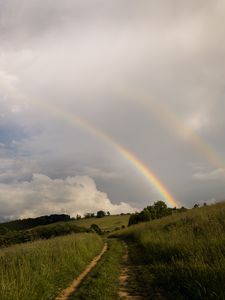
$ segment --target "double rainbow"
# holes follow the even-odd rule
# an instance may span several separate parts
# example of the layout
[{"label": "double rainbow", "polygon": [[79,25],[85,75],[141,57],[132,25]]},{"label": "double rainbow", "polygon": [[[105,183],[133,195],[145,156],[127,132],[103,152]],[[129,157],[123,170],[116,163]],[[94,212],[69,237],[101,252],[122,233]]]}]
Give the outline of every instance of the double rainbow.
[{"label": "double rainbow", "polygon": [[157,115],[160,121],[165,124],[165,127],[170,129],[174,133],[178,136],[187,139],[189,143],[201,156],[205,157],[206,161],[211,165],[216,168],[221,168],[225,169],[225,163],[223,159],[219,155],[212,146],[208,144],[205,140],[201,138],[199,134],[198,134],[184,123],[171,109],[161,102],[151,98],[143,89],[139,89],[129,86],[123,85],[116,89],[120,97],[122,96],[130,101],[132,101],[138,105],[144,107],[146,111],[152,112]]},{"label": "double rainbow", "polygon": [[[149,184],[154,187],[167,203],[171,206],[176,207],[180,206],[180,204],[171,194],[166,187],[154,173],[135,155],[114,139],[108,134],[85,120],[67,111],[60,109],[57,107],[53,107],[48,104],[43,104],[42,102],[41,106],[55,114],[57,116],[64,119],[68,122],[73,125],[79,126],[87,131],[105,142],[110,145],[119,152],[122,157],[124,158],[147,180]],[[40,103],[37,104],[40,106]]]},{"label": "double rainbow", "polygon": [[23,94],[18,93],[14,88],[8,88],[7,92],[15,99],[23,103],[28,103],[30,102],[36,106],[47,111],[49,114],[53,114],[65,120],[73,125],[81,127],[100,139],[101,139],[110,145],[120,153],[120,155],[128,161],[147,181],[150,185],[154,187],[167,203],[172,206],[180,206],[180,204],[171,194],[167,188],[154,173],[151,169],[146,166],[140,159],[125,147],[114,139],[108,134],[102,130],[96,127],[85,120],[59,107],[51,105],[46,102],[40,100]]}]

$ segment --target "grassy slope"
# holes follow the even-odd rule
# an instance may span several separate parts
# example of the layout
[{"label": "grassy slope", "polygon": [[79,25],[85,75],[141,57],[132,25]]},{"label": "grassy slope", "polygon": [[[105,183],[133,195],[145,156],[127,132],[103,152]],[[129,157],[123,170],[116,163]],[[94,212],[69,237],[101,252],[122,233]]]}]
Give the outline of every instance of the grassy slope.
[{"label": "grassy slope", "polygon": [[52,237],[67,235],[73,233],[81,233],[88,232],[87,228],[78,227],[74,222],[58,222],[60,223],[55,223],[48,225],[44,225],[35,227],[31,229],[18,231],[9,231],[2,235],[0,233],[0,247],[6,247],[15,244],[29,242],[41,239],[45,239],[54,238]]},{"label": "grassy slope", "polygon": [[119,240],[113,239],[108,242],[109,248],[107,252],[104,255],[102,259],[76,292],[74,296],[70,300],[111,300],[118,299],[118,290],[120,270],[120,266],[123,254],[124,254],[124,245]]},{"label": "grassy slope", "polygon": [[85,233],[81,234],[77,234],[64,237],[59,237],[45,241],[39,241],[22,245],[18,245],[0,250],[0,300],[46,300],[54,299],[61,289],[66,287],[85,267],[101,250],[103,243],[99,236],[92,234]]},{"label": "grassy slope", "polygon": [[89,228],[91,225],[92,224],[97,224],[102,230],[107,231],[112,231],[116,229],[117,227],[126,226],[128,225],[129,217],[129,215],[113,215],[111,216],[107,216],[103,218],[90,218],[73,221],[78,226]]},{"label": "grassy slope", "polygon": [[128,240],[130,245],[130,255],[132,260],[139,268],[136,278],[143,289],[147,291],[150,299],[159,299],[163,298],[170,299],[225,299],[225,292],[224,288],[225,282],[225,203],[221,203],[213,206],[194,209],[185,213],[175,215],[158,220],[133,226],[127,229],[120,231],[114,235]]}]

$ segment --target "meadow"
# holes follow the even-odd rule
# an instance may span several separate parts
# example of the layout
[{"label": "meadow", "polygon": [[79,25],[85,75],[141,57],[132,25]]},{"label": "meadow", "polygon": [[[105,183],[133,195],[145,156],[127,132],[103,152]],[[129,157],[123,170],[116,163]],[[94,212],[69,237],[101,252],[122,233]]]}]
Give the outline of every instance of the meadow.
[{"label": "meadow", "polygon": [[6,247],[14,244],[18,244],[43,239],[49,239],[58,236],[69,235],[67,234],[76,233],[88,232],[92,231],[86,228],[80,227],[79,227],[73,222],[58,222],[60,223],[56,223],[49,225],[44,225],[25,230],[8,230],[2,234],[0,232],[0,247]]},{"label": "meadow", "polygon": [[121,229],[123,226],[127,227],[130,215],[113,215],[109,216],[106,216],[102,218],[83,218],[79,220],[71,221],[70,222],[75,224],[80,227],[90,228],[91,225],[94,224],[98,225],[101,229],[103,231],[112,231]]},{"label": "meadow", "polygon": [[221,203],[216,205],[193,209],[184,213],[176,214],[157,220],[131,226],[128,228],[112,234],[111,237],[119,237],[126,240],[129,246],[129,253],[131,261],[136,267],[135,277],[141,289],[144,289],[149,299],[225,299],[225,292],[224,288],[225,278],[225,203]]},{"label": "meadow", "polygon": [[58,237],[47,240],[42,240],[20,245],[16,245],[6,248],[0,250],[0,300],[50,300],[54,299],[61,290],[66,287],[74,278],[78,276],[88,263],[100,252],[103,245],[102,239],[95,234],[87,233],[79,233],[62,237]]}]

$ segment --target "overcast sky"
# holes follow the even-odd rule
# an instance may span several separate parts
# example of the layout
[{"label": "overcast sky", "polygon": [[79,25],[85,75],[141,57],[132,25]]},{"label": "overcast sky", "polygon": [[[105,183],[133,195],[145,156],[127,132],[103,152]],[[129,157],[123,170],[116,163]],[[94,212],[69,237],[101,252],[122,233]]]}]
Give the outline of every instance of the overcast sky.
[{"label": "overcast sky", "polygon": [[[156,1],[150,0],[98,0],[0,0],[0,218],[13,218],[65,212],[72,215],[104,209],[114,213],[134,211],[162,199],[160,194],[133,165],[123,158],[116,148],[98,135],[70,120],[74,116],[78,116],[103,131],[115,141],[128,149],[147,166],[182,205],[192,207],[194,203],[213,202],[225,199],[225,43],[225,2],[221,0],[160,0]],[[65,116],[69,113],[70,121]]]}]

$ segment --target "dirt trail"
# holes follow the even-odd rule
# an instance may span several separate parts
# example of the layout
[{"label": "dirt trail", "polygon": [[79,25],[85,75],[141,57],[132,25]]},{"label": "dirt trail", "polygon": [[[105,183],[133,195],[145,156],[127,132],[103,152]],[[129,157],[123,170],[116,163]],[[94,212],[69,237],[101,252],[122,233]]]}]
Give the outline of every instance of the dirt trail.
[{"label": "dirt trail", "polygon": [[107,251],[108,247],[107,243],[105,243],[103,248],[100,254],[93,259],[92,261],[86,268],[71,284],[71,285],[64,290],[62,292],[55,300],[68,300],[70,296],[74,293],[80,284],[83,280],[88,274],[96,265],[106,251]]},{"label": "dirt trail", "polygon": [[125,254],[123,258],[123,261],[121,274],[119,279],[120,283],[118,294],[120,300],[142,300],[147,298],[145,297],[138,292],[137,284],[135,280],[133,274],[138,270],[135,270],[135,266],[132,266],[129,260],[129,257],[127,244],[125,244]]}]

